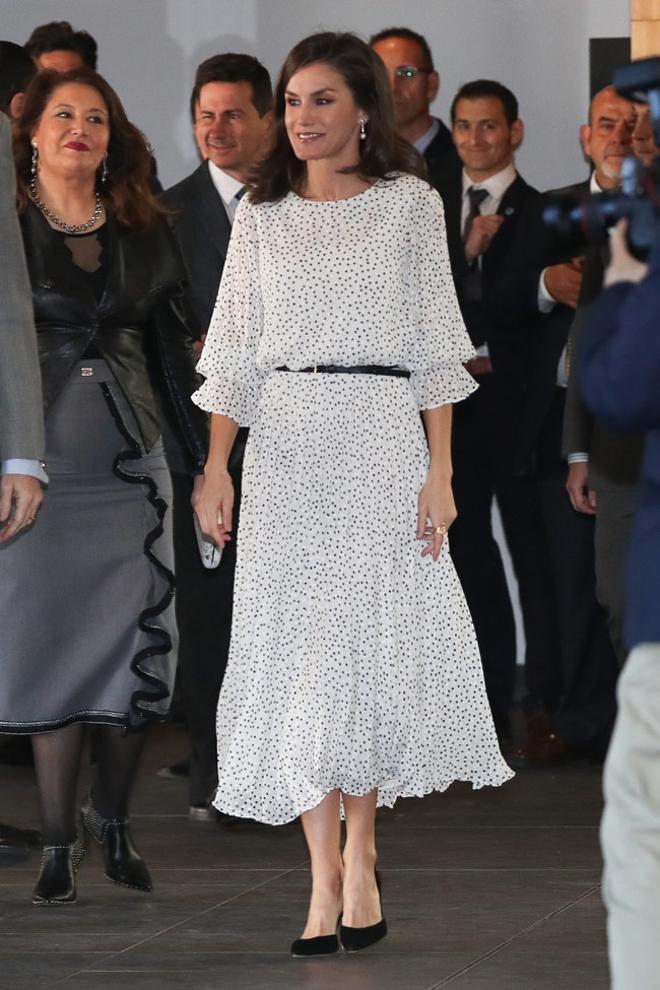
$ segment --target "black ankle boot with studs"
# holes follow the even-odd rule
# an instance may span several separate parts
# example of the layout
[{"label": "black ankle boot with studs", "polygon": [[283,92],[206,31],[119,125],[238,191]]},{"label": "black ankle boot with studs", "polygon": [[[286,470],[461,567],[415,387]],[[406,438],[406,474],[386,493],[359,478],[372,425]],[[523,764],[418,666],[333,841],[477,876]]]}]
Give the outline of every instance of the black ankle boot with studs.
[{"label": "black ankle boot with studs", "polygon": [[148,869],[135,845],[130,832],[128,819],[104,818],[94,805],[90,796],[86,805],[82,810],[82,819],[85,830],[103,849],[106,877],[115,883],[145,892],[152,892],[153,884]]},{"label": "black ankle boot with studs", "polygon": [[75,874],[81,863],[85,853],[84,840],[77,837],[73,843],[62,845],[49,845],[43,847],[41,868],[39,877],[33,893],[33,904],[65,904],[75,902],[76,898]]}]

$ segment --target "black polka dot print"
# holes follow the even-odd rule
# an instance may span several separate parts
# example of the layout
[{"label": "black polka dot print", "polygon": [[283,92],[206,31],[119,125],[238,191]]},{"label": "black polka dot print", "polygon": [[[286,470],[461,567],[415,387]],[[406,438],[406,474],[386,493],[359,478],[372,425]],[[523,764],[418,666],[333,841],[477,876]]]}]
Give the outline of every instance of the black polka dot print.
[{"label": "black polka dot print", "polygon": [[[199,368],[206,380],[194,397],[200,407],[229,416],[251,427],[245,458],[231,650],[218,708],[219,810],[273,824],[291,821],[336,788],[358,796],[378,787],[378,804],[392,806],[398,797],[420,796],[464,779],[478,787],[501,784],[513,775],[500,754],[486,697],[480,659],[469,612],[445,544],[438,562],[420,555],[422,544],[415,539],[417,498],[426,476],[429,457],[418,410],[464,399],[476,386],[462,365],[473,354],[455,297],[446,248],[442,207],[438,194],[419,179],[401,174],[345,201],[309,202],[291,194],[279,203],[253,205],[246,196],[238,208],[217,303]],[[292,374],[273,370],[282,365],[299,368],[317,364],[400,366],[411,370],[411,380],[363,375]]]}]

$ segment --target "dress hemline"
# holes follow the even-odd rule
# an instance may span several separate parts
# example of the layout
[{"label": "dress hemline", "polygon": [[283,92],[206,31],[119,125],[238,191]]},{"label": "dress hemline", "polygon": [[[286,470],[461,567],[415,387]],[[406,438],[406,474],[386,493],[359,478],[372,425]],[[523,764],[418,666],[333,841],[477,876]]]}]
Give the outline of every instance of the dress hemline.
[{"label": "dress hemline", "polygon": [[478,777],[468,775],[455,777],[447,781],[443,780],[436,783],[421,785],[417,788],[403,788],[394,790],[375,783],[368,785],[358,791],[345,789],[338,783],[319,789],[319,795],[303,800],[301,809],[285,817],[280,816],[246,815],[245,809],[236,804],[223,799],[217,791],[212,804],[219,811],[240,818],[247,818],[267,825],[278,826],[289,824],[306,812],[316,808],[334,789],[353,797],[363,797],[374,790],[378,790],[377,807],[385,807],[392,809],[398,799],[413,798],[423,798],[432,793],[444,793],[455,783],[472,783],[472,790],[480,790],[487,786],[498,787],[509,781],[516,775],[508,766],[499,776]]}]

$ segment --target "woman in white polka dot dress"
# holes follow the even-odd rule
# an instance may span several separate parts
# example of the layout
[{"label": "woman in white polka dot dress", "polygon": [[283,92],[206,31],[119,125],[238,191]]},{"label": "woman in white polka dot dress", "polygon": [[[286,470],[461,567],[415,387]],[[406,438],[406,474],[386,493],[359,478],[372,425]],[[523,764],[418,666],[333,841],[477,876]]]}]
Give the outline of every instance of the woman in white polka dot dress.
[{"label": "woman in white polka dot dress", "polygon": [[[450,463],[451,406],[477,387],[462,365],[473,353],[453,290],[440,197],[422,177],[417,153],[395,135],[389,82],[379,58],[354,35],[321,34],[296,45],[284,65],[276,93],[274,148],[237,212],[218,299],[199,368],[206,381],[193,398],[213,414],[211,446],[203,490],[195,506],[204,532],[221,545],[230,537],[233,493],[226,463],[239,424],[251,427],[245,458],[231,650],[218,710],[219,784],[214,805],[227,813],[279,825],[301,816],[312,864],[312,894],[306,928],[292,948],[294,956],[336,952],[339,938],[346,949],[364,948],[386,934],[376,879],[375,810],[403,796],[421,796],[465,779],[476,787],[501,784],[512,776],[499,750],[486,697],[475,633],[444,537],[455,516]],[[340,852],[340,809],[346,817],[346,840]]]}]

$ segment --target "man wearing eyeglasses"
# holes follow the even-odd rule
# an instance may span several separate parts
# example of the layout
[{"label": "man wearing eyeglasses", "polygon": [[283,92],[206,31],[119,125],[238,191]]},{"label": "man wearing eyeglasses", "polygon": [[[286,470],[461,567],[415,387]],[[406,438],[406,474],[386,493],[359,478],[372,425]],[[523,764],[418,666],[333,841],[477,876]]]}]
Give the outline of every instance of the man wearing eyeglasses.
[{"label": "man wearing eyeglasses", "polygon": [[440,77],[434,66],[432,55],[428,42],[422,35],[408,28],[395,27],[381,31],[371,37],[370,45],[384,63],[390,78],[395,107],[397,128],[400,135],[414,145],[425,158],[431,180],[436,187],[440,185],[448,164],[459,166],[450,131],[440,119],[431,114],[430,108],[438,93],[440,85]]}]

